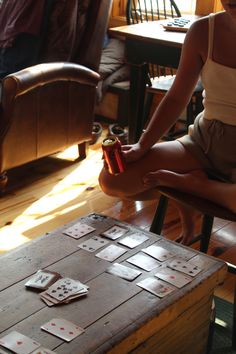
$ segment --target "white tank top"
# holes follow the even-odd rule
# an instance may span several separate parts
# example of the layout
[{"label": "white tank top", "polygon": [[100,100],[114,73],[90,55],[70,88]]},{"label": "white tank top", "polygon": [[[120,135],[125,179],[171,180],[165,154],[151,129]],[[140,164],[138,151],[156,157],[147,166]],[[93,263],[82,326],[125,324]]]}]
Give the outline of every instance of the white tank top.
[{"label": "white tank top", "polygon": [[209,18],[208,52],[207,59],[202,69],[201,78],[204,89],[203,94],[203,100],[204,110],[202,114],[205,118],[210,120],[215,119],[231,125],[236,125],[236,68],[227,67],[212,60],[212,54],[213,48],[215,15],[211,14]]}]

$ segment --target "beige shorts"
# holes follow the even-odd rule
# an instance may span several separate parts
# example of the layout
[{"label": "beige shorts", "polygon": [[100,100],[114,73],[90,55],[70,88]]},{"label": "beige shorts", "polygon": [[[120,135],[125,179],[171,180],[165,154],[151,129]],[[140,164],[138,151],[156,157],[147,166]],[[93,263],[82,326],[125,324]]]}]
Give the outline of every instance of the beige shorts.
[{"label": "beige shorts", "polygon": [[206,172],[230,182],[236,183],[236,126],[225,124],[217,120],[208,120],[203,118],[200,114],[195,120],[194,125],[190,125],[188,134],[178,139],[186,148],[201,163]]}]

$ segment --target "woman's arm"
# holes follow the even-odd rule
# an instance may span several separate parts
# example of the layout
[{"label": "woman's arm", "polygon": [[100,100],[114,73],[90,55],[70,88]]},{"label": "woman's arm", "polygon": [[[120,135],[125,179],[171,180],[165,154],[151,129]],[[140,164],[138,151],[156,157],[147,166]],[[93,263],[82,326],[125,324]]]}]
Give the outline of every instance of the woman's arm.
[{"label": "woman's arm", "polygon": [[195,86],[199,78],[200,73],[207,56],[208,38],[208,18],[205,17],[195,22],[188,31],[185,40],[182,50],[180,62],[174,82],[172,86],[156,109],[148,125],[146,130],[141,137],[139,141],[139,145],[143,151],[146,151],[162,137],[165,133],[176,121],[188,103],[192,95]]}]

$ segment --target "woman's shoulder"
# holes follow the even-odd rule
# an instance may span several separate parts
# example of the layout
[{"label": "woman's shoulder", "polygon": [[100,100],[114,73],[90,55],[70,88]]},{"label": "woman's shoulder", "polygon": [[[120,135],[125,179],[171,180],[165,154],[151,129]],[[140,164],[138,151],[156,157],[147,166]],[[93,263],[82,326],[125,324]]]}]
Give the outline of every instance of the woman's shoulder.
[{"label": "woman's shoulder", "polygon": [[208,30],[210,18],[213,18],[218,20],[222,20],[226,17],[228,17],[225,15],[225,11],[221,11],[223,12],[212,13],[208,15],[204,16],[198,17],[196,19],[193,23],[191,27],[192,28],[196,31],[202,31],[206,32]]},{"label": "woman's shoulder", "polygon": [[196,45],[197,43],[201,44],[204,39],[207,38],[208,34],[209,20],[209,16],[203,16],[205,17],[200,17],[195,20],[192,24],[187,33],[187,39],[191,40],[189,41],[194,41]]}]

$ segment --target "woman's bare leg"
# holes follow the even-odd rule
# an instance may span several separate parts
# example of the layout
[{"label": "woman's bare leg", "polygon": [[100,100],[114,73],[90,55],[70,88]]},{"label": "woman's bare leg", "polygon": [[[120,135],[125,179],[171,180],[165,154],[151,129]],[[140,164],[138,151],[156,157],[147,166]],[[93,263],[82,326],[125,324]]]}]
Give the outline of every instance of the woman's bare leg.
[{"label": "woman's bare leg", "polygon": [[150,185],[145,182],[144,176],[151,172],[154,173],[160,169],[169,170],[182,174],[201,169],[201,165],[184,147],[179,141],[171,141],[154,145],[145,155],[145,156],[137,161],[128,164],[126,171],[118,175],[111,175],[104,167],[102,170],[99,177],[99,182],[102,189],[106,194],[123,198],[129,198],[139,200],[139,195],[141,200],[148,199],[156,199],[159,194],[158,193],[156,187],[159,183],[158,181]]},{"label": "woman's bare leg", "polygon": [[192,239],[194,238],[195,234],[195,228],[197,217],[201,214],[193,208],[189,206],[183,205],[185,204],[176,203],[177,208],[179,212],[182,228],[181,239],[181,243],[185,245],[189,245]]},{"label": "woman's bare leg", "polygon": [[167,186],[173,187],[181,191],[189,193],[211,201],[224,207],[235,213],[236,213],[236,183],[227,183],[208,179],[205,175],[198,176],[191,172],[187,173],[177,173],[172,171],[166,170],[160,170],[156,173],[156,177],[158,180],[158,185]]}]

